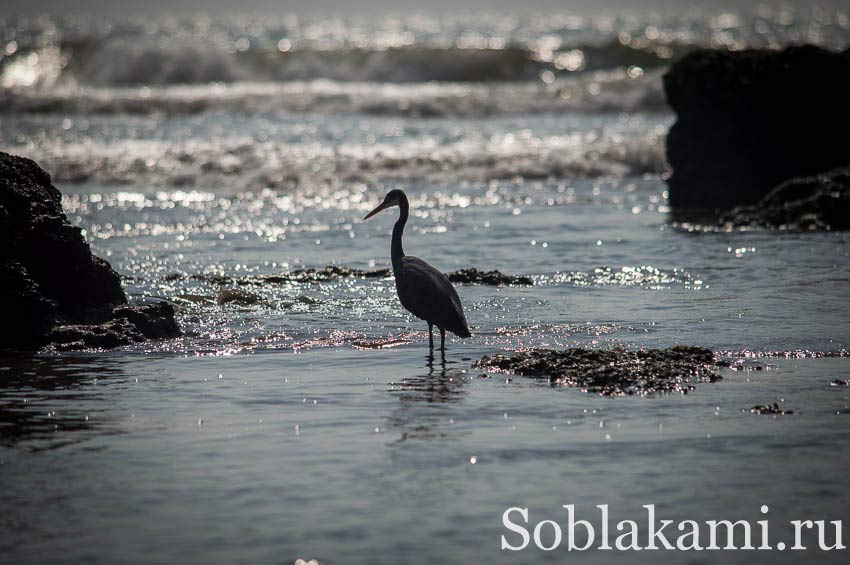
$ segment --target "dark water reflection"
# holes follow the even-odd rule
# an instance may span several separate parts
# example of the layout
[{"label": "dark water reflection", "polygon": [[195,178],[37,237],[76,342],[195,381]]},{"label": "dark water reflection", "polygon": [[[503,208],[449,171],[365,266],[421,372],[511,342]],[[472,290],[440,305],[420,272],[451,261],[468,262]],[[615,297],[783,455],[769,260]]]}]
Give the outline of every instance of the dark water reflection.
[{"label": "dark water reflection", "polygon": [[106,357],[22,357],[0,358],[0,445],[7,447],[20,447],[35,451],[55,448],[82,441],[93,433],[100,434],[119,433],[110,423],[110,402],[106,401],[106,393],[99,388],[123,382],[126,377],[121,359]]},{"label": "dark water reflection", "polygon": [[[398,407],[389,419],[390,425],[400,433],[397,444],[412,439],[443,439],[453,434],[446,432],[446,423],[454,423],[443,405],[462,403],[468,393],[466,371],[460,368],[467,364],[454,360],[447,360],[445,351],[430,351],[426,358],[427,374],[408,376],[390,385],[390,393],[400,401]],[[458,409],[454,406],[452,412]]]}]

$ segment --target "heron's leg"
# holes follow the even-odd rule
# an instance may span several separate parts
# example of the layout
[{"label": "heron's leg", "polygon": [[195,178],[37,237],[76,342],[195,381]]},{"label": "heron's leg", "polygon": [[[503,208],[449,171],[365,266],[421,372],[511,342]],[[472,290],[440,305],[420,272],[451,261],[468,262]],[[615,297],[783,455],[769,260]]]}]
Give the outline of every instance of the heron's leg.
[{"label": "heron's leg", "polygon": [[429,330],[429,346],[432,351],[434,347],[433,336],[433,324],[429,322],[428,324]]},{"label": "heron's leg", "polygon": [[441,349],[444,353],[445,349],[445,330],[442,328],[438,328],[440,329],[441,339]]}]

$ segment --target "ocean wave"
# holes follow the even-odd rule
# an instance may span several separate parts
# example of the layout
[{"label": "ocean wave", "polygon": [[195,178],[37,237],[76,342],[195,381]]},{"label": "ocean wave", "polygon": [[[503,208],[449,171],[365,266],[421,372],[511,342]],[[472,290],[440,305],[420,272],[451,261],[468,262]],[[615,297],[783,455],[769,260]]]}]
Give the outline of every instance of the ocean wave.
[{"label": "ocean wave", "polygon": [[551,81],[558,77],[579,73],[630,67],[648,69],[666,65],[673,58],[693,48],[685,45],[624,44],[615,39],[552,49],[515,45],[457,47],[425,44],[379,49],[357,47],[336,49],[314,48],[281,51],[263,46],[237,51],[195,41],[172,39],[109,38],[111,39],[64,41],[58,44],[17,50],[12,56],[0,59],[3,86],[26,88],[70,84],[101,87],[187,85],[245,82],[283,82],[325,79],[342,82],[377,82],[381,83]]},{"label": "ocean wave", "polygon": [[420,83],[406,84],[342,82],[324,80],[281,82],[248,82],[152,87],[88,87],[72,84],[43,89],[0,88],[0,111],[11,113],[125,114],[181,115],[209,111],[274,113],[354,114],[414,117],[482,117],[507,114],[574,111],[665,111],[666,107],[660,78],[663,71],[638,72],[618,69],[611,71],[599,71],[554,81],[550,84],[530,82],[522,83]]},{"label": "ocean wave", "polygon": [[570,134],[525,138],[511,134],[496,136],[467,136],[451,143],[433,137],[372,145],[292,144],[274,141],[261,142],[247,138],[178,141],[134,140],[69,142],[54,139],[8,148],[12,152],[37,160],[57,181],[66,183],[131,184],[228,190],[294,189],[306,186],[333,186],[343,182],[367,182],[383,180],[479,180],[521,178],[561,178],[591,176],[620,176],[662,172],[665,166],[663,132],[654,127],[647,133],[627,138],[617,133],[577,132]]},{"label": "ocean wave", "polygon": [[563,75],[631,67],[649,69],[667,65],[670,61],[697,47],[733,49],[775,47],[807,41],[831,48],[845,48],[847,41],[847,16],[841,11],[814,7],[792,11],[761,6],[752,12],[681,11],[604,14],[591,18],[557,12],[519,15],[486,13],[396,17],[356,16],[341,18],[260,15],[109,18],[93,17],[53,18],[46,16],[28,18],[11,15],[0,21],[0,82],[7,87],[35,88],[59,84],[108,87],[251,82],[282,82],[321,79],[360,82],[469,82],[538,81],[549,82]]}]

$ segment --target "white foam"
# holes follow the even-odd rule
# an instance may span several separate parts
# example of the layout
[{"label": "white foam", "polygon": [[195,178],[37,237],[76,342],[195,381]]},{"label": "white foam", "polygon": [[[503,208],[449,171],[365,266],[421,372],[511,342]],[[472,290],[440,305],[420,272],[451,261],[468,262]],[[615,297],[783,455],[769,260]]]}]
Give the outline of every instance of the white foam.
[{"label": "white foam", "polygon": [[51,139],[13,148],[14,152],[37,160],[59,182],[93,182],[101,184],[130,184],[151,186],[196,187],[226,191],[256,190],[270,187],[281,189],[387,179],[479,180],[520,177],[535,178],[659,173],[664,169],[663,132],[654,127],[647,133],[630,137],[615,133],[580,132],[545,136],[505,134],[468,135],[449,143],[437,137],[426,136],[393,143],[325,145],[317,142],[302,144],[275,141],[261,142],[243,137],[214,140],[194,139],[182,141],[132,140],[125,139],[112,142],[87,140],[74,142]]}]

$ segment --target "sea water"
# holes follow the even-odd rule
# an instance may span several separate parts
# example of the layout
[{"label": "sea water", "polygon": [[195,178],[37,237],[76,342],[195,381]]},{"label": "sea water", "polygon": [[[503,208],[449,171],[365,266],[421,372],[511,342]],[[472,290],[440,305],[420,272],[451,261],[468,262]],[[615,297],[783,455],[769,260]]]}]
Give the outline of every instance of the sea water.
[{"label": "sea water", "polygon": [[[848,329],[850,314],[850,238],[847,234],[702,230],[670,219],[663,140],[674,118],[664,105],[661,77],[670,59],[701,45],[731,48],[777,46],[804,41],[845,48],[850,34],[846,12],[763,10],[745,14],[414,18],[371,21],[279,18],[200,18],[113,22],[74,19],[4,20],[0,132],[3,150],[33,158],[52,174],[70,221],[82,228],[95,253],[111,261],[133,301],[167,300],[176,305],[184,337],[109,351],[10,357],[0,361],[0,552],[11,562],[292,562],[299,557],[331,563],[525,562],[534,560],[606,562],[612,552],[500,551],[503,511],[510,506],[528,507],[533,521],[567,519],[562,504],[573,504],[592,521],[603,503],[620,519],[641,517],[645,503],[672,519],[761,519],[764,504],[779,540],[791,519],[846,519],[846,470],[850,462]],[[473,367],[481,356],[528,347],[668,347],[678,344],[708,346],[739,367],[685,395],[609,398]],[[533,286],[458,285],[473,338],[448,340],[446,356],[428,354],[426,325],[400,308],[391,275],[270,282],[266,276],[333,265],[370,271],[387,268],[394,209],[364,223],[361,218],[394,187],[407,191],[412,207],[404,248],[447,272],[470,267],[532,277]],[[824,559],[844,562],[843,554],[810,552],[724,552],[731,561]],[[632,562],[682,562],[676,551],[627,554]],[[753,414],[751,406],[775,403],[792,415]],[[712,562],[716,553],[685,555],[694,562]]]}]

